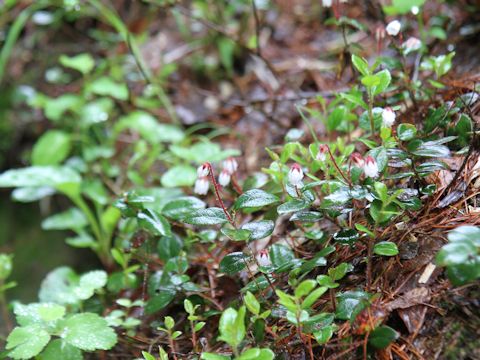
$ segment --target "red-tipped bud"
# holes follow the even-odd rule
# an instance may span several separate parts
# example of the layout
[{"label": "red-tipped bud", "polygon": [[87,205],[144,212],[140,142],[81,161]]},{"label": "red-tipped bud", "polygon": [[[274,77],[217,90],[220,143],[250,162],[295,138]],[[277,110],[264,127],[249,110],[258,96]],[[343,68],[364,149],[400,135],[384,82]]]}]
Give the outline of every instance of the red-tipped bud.
[{"label": "red-tipped bud", "polygon": [[198,178],[202,178],[208,176],[210,172],[210,164],[206,162],[197,168],[197,174]]},{"label": "red-tipped bud", "polygon": [[318,150],[318,152],[315,159],[322,162],[326,160],[327,154],[329,149],[328,145],[324,144],[320,144]]},{"label": "red-tipped bud", "polygon": [[362,168],[364,165],[364,160],[360,153],[356,152],[355,152],[351,154],[350,158],[353,165],[357,167]]},{"label": "red-tipped bud", "polygon": [[304,176],[303,172],[299,164],[296,163],[291,166],[288,176],[288,179],[290,183],[294,186],[298,186],[302,185],[302,180]]},{"label": "red-tipped bud", "polygon": [[371,156],[367,156],[365,159],[365,163],[363,168],[364,170],[365,176],[373,178],[377,177],[379,173],[378,165],[375,159]]}]

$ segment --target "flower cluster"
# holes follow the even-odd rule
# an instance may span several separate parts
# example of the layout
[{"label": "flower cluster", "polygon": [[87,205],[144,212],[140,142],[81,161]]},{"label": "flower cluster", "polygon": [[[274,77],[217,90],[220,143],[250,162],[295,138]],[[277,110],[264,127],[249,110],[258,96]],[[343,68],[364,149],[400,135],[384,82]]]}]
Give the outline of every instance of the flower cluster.
[{"label": "flower cluster", "polygon": [[379,174],[379,170],[378,165],[376,161],[373,157],[369,155],[364,160],[363,157],[357,152],[356,152],[352,154],[350,158],[353,165],[359,168],[363,169],[363,171],[366,177],[374,178],[378,176]]},{"label": "flower cluster", "polygon": [[[209,163],[205,163],[197,168],[197,179],[194,186],[194,193],[201,195],[205,195],[208,193],[209,185],[209,181],[208,177],[211,171],[211,166]],[[238,163],[234,158],[230,157],[223,162],[223,168],[218,178],[218,182],[221,186],[225,187],[230,183],[232,175],[237,171],[238,167]]]}]

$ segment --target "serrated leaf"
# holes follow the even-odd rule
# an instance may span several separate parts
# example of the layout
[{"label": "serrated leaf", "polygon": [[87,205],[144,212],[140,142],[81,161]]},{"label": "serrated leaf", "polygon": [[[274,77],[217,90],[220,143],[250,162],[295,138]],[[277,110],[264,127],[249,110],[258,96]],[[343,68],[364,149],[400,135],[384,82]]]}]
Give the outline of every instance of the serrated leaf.
[{"label": "serrated leaf", "polygon": [[40,355],[41,360],[83,360],[83,358],[81,350],[65,342],[60,339],[52,340]]},{"label": "serrated leaf", "polygon": [[93,313],[82,313],[80,314],[73,315],[61,322],[62,332],[61,337],[69,344],[85,351],[104,350],[109,350],[117,343],[117,336],[111,327],[108,326],[107,321],[98,315]]},{"label": "serrated leaf", "polygon": [[265,206],[270,205],[279,201],[279,198],[276,196],[259,189],[253,189],[247,191],[241,195],[236,201],[234,206],[236,209],[251,208],[256,208]]},{"label": "serrated leaf", "polygon": [[6,350],[14,349],[8,353],[8,356],[14,359],[29,359],[39,354],[50,340],[50,336],[46,330],[40,325],[36,324],[27,326],[14,328],[7,338]]}]

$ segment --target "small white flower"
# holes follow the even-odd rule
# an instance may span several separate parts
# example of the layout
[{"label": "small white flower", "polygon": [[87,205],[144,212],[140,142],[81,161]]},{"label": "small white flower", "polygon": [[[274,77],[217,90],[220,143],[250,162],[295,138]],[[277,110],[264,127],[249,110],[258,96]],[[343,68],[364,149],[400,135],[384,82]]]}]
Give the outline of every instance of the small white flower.
[{"label": "small white flower", "polygon": [[220,174],[218,180],[219,184],[224,187],[228,185],[230,183],[231,177],[230,173],[226,170],[224,169]]},{"label": "small white flower", "polygon": [[300,166],[300,165],[296,164],[296,163],[292,165],[288,174],[288,179],[290,183],[294,186],[301,186],[302,184],[302,180],[304,176],[303,172]]},{"label": "small white flower", "polygon": [[390,107],[386,107],[382,112],[382,122],[384,127],[386,127],[390,128],[394,123],[396,118],[396,114],[395,113]]},{"label": "small white flower", "polygon": [[413,6],[411,9],[411,13],[414,15],[418,15],[418,14],[420,10],[418,6]]},{"label": "small white flower", "polygon": [[198,178],[202,178],[208,176],[210,171],[208,163],[205,163],[203,164],[197,168],[197,174]]},{"label": "small white flower", "polygon": [[404,50],[406,54],[420,49],[422,45],[421,41],[417,38],[413,37],[411,37],[405,41],[402,45],[402,47]]},{"label": "small white flower", "polygon": [[387,25],[385,29],[387,33],[391,36],[397,36],[400,31],[401,27],[401,23],[397,20],[394,20],[387,24]]},{"label": "small white flower", "polygon": [[328,145],[324,144],[320,144],[319,147],[318,152],[316,156],[316,160],[323,162],[326,160],[327,152],[328,154]]},{"label": "small white flower", "polygon": [[325,7],[331,7],[332,5],[332,0],[322,0],[322,5]]},{"label": "small white flower", "polygon": [[367,156],[365,160],[365,163],[363,168],[364,170],[365,175],[368,177],[374,178],[378,176],[379,172],[378,165],[375,159],[371,156]]},{"label": "small white flower", "polygon": [[209,182],[207,177],[200,177],[195,181],[194,190],[195,193],[201,195],[205,195],[208,193],[209,187]]},{"label": "small white flower", "polygon": [[260,251],[256,257],[258,264],[263,267],[270,266],[271,264],[271,262],[268,251],[267,249],[264,249]]},{"label": "small white flower", "polygon": [[354,166],[361,168],[363,168],[364,164],[364,160],[360,154],[357,152],[355,152],[351,154],[350,158]]},{"label": "small white flower", "polygon": [[238,168],[238,164],[236,160],[232,157],[230,157],[223,162],[223,169],[229,173],[231,176],[234,172],[235,173]]}]

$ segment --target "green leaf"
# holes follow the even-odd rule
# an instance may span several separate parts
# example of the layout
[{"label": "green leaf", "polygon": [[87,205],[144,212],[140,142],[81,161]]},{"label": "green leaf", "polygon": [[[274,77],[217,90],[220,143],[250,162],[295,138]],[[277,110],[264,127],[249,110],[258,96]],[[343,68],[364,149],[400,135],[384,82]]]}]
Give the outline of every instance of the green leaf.
[{"label": "green leaf", "polygon": [[39,200],[45,197],[55,194],[55,189],[48,187],[26,187],[16,188],[12,193],[12,198],[14,201],[26,203],[30,202],[34,202]]},{"label": "green leaf", "polygon": [[368,339],[368,343],[374,347],[378,349],[383,349],[387,347],[391,343],[401,336],[395,330],[388,326],[381,326],[372,331]]},{"label": "green leaf", "polygon": [[81,300],[85,300],[93,296],[95,291],[102,288],[106,285],[107,281],[107,275],[105,271],[101,270],[97,270],[88,272],[81,276],[79,282],[78,286],[72,288],[73,293]]},{"label": "green leaf", "polygon": [[175,220],[179,220],[183,218],[190,213],[196,210],[205,208],[206,204],[201,200],[195,197],[191,196],[181,197],[170,201],[166,203],[161,212],[166,216]]},{"label": "green leaf", "polygon": [[334,327],[335,326],[329,325],[317,331],[314,331],[313,334],[317,342],[321,345],[323,345],[327,343],[333,335]]},{"label": "green leaf", "polygon": [[244,269],[249,258],[248,256],[241,252],[234,252],[225,256],[221,261],[219,267],[220,272],[225,273],[229,275],[233,275],[239,272]]},{"label": "green leaf", "polygon": [[480,228],[475,226],[460,226],[449,232],[448,237],[449,242],[472,242],[475,246],[480,247]]},{"label": "green leaf", "polygon": [[169,236],[165,236],[160,239],[157,247],[159,256],[161,260],[166,261],[179,255],[181,251],[183,244],[181,238],[175,235],[174,233]]},{"label": "green leaf", "polygon": [[274,222],[270,220],[262,220],[260,221],[247,223],[241,226],[241,229],[247,230],[252,232],[251,233],[250,240],[257,240],[265,238],[269,236],[273,233],[274,227]]},{"label": "green leaf", "polygon": [[326,287],[319,287],[310,293],[304,300],[301,305],[302,309],[309,309],[318,299],[320,297],[329,289]]},{"label": "green leaf", "polygon": [[61,322],[62,332],[61,337],[68,343],[82,350],[88,351],[101,350],[109,350],[117,343],[117,336],[113,329],[109,327],[106,320],[98,315],[93,313],[81,313],[69,317]]},{"label": "green leaf", "polygon": [[153,210],[149,209],[144,209],[139,212],[137,216],[138,224],[141,228],[145,229],[154,235],[161,236],[171,236],[171,230],[169,222],[159,213]]},{"label": "green leaf", "polygon": [[192,186],[197,178],[197,174],[195,168],[189,165],[178,165],[172,167],[166,172],[161,176],[161,182],[163,186],[168,188],[179,187],[183,186],[188,187]]},{"label": "green leaf", "polygon": [[70,152],[71,146],[71,138],[69,134],[59,130],[49,130],[39,138],[39,139],[35,144],[32,151],[32,164],[37,166],[52,165],[59,165],[67,157]]},{"label": "green leaf", "polygon": [[291,216],[289,220],[291,221],[310,222],[310,223],[315,222],[321,220],[323,216],[322,213],[315,211],[298,211]]},{"label": "green leaf", "polygon": [[433,142],[433,141],[423,142],[420,146],[418,146],[416,150],[412,151],[413,154],[417,156],[428,157],[442,157],[442,158],[451,156],[450,155],[450,151],[448,147]]},{"label": "green leaf", "polygon": [[175,155],[190,162],[194,162],[198,164],[201,164],[207,161],[214,163],[225,159],[231,156],[236,156],[241,155],[239,151],[235,149],[230,149],[222,150],[220,146],[216,143],[211,142],[207,140],[203,140],[194,144],[184,147],[182,146],[174,145],[170,146],[170,151]]},{"label": "green leaf", "polygon": [[374,246],[373,252],[378,255],[389,256],[394,256],[398,254],[399,252],[396,244],[392,242],[386,241],[381,241],[383,242],[376,243]]},{"label": "green leaf", "polygon": [[155,117],[148,113],[143,111],[135,111],[119,119],[114,128],[114,132],[116,136],[127,128],[138,133],[147,141],[152,144],[157,144],[161,142],[171,143],[175,143],[183,140],[185,135],[182,129],[174,125],[160,123]]},{"label": "green leaf", "polygon": [[260,304],[256,298],[251,292],[247,291],[244,297],[244,302],[247,307],[249,311],[255,315],[259,315],[260,311]]},{"label": "green leaf", "polygon": [[273,360],[275,356],[274,352],[269,349],[265,349],[254,348],[246,350],[242,353],[240,357],[236,358],[236,360]]},{"label": "green leaf", "polygon": [[223,234],[229,238],[234,241],[246,241],[250,239],[252,233],[250,230],[242,229],[238,229],[222,228],[221,230],[222,234]]},{"label": "green leaf", "polygon": [[58,214],[53,215],[42,221],[41,227],[45,230],[79,230],[87,225],[88,221],[82,211],[77,208],[71,208]]},{"label": "green leaf", "polygon": [[345,230],[341,230],[333,235],[333,239],[337,242],[343,245],[351,245],[355,243],[359,238],[359,236],[358,232],[354,229],[343,229]]},{"label": "green leaf", "polygon": [[341,320],[349,320],[352,322],[355,318],[368,304],[369,297],[368,293],[361,291],[347,291],[342,293],[337,294],[336,299],[337,297],[338,304],[336,312],[336,317]]},{"label": "green leaf", "polygon": [[220,355],[212,353],[207,353],[203,352],[201,355],[201,359],[206,360],[230,360],[231,358],[232,357]]},{"label": "green leaf", "polygon": [[256,208],[265,206],[270,205],[279,201],[279,198],[276,196],[259,189],[253,189],[247,191],[241,195],[239,197],[236,201],[234,205],[235,209],[252,208]]},{"label": "green leaf", "polygon": [[195,225],[210,225],[223,224],[228,221],[224,212],[221,208],[212,207],[210,208],[197,210],[190,214],[185,216],[185,217],[182,221],[188,224]]},{"label": "green leaf", "polygon": [[60,64],[68,68],[76,70],[80,72],[84,75],[89,73],[94,68],[95,64],[93,57],[87,53],[83,53],[75,56],[70,57],[66,55],[61,55],[59,59]]},{"label": "green leaf", "polygon": [[403,141],[407,141],[411,140],[415,137],[417,132],[416,127],[412,124],[407,124],[401,123],[397,128],[397,135],[399,139]]},{"label": "green leaf", "polygon": [[348,111],[347,107],[343,106],[338,106],[333,109],[333,110],[328,116],[326,126],[328,131],[333,131],[335,130],[341,125],[342,121],[346,120]]},{"label": "green leaf", "polygon": [[309,279],[301,282],[295,289],[295,297],[300,298],[305,296],[309,294],[316,286],[316,281],[311,279]]},{"label": "green leaf", "polygon": [[391,81],[391,75],[388,69],[385,69],[373,75],[379,79],[379,83],[376,86],[374,91],[373,94],[376,95],[380,94],[386,90],[389,85]]},{"label": "green leaf", "polygon": [[307,201],[303,199],[294,199],[292,200],[287,202],[277,207],[277,211],[279,215],[284,214],[292,212],[295,212],[306,209],[310,207],[310,202]]},{"label": "green leaf", "polygon": [[175,298],[176,292],[173,290],[167,289],[163,289],[165,290],[160,291],[159,295],[154,296],[149,299],[145,307],[145,310],[147,314],[152,314],[166,307]]},{"label": "green leaf", "polygon": [[41,360],[59,360],[57,359],[66,360],[83,360],[83,358],[81,350],[65,342],[60,339],[56,339],[51,341],[45,349],[40,355]]},{"label": "green leaf", "polygon": [[47,331],[37,324],[23,327],[15,327],[8,337],[6,347],[7,350],[14,349],[8,353],[8,356],[14,359],[29,359],[39,354],[50,340],[50,336]]},{"label": "green leaf", "polygon": [[229,308],[223,311],[222,315],[219,322],[219,329],[220,333],[219,340],[223,341],[230,345],[233,348],[237,348],[238,346],[244,338],[246,333],[244,321],[246,309],[243,305],[237,312],[234,308]]},{"label": "green leaf", "polygon": [[39,293],[39,300],[42,302],[51,302],[61,304],[75,304],[78,300],[78,298],[72,289],[78,284],[79,279],[75,272],[70,267],[59,267],[47,274],[44,280],[42,281]]},{"label": "green leaf", "polygon": [[129,93],[127,85],[124,83],[117,83],[113,81],[110,77],[105,76],[97,79],[88,85],[88,89],[89,91],[98,95],[106,96],[110,96],[116,99],[125,101],[128,100]]},{"label": "green leaf", "polygon": [[40,187],[45,186],[54,188],[60,191],[71,193],[76,193],[80,190],[79,186],[81,179],[77,172],[68,167],[50,166],[34,166],[25,168],[8,170],[0,175],[0,187]]},{"label": "green leaf", "polygon": [[470,256],[472,256],[477,253],[477,249],[474,244],[470,241],[458,241],[454,242],[451,242],[443,246],[437,255],[436,258],[437,263],[441,266],[445,266],[458,265],[466,263]]},{"label": "green leaf", "polygon": [[389,6],[383,6],[383,9],[387,15],[392,15],[405,14],[409,13],[414,6],[421,7],[425,2],[425,0],[392,0],[391,5]]},{"label": "green leaf", "polygon": [[336,281],[342,279],[346,274],[348,270],[348,264],[346,263],[342,263],[337,266],[329,269],[328,272],[329,277],[334,281]]},{"label": "green leaf", "polygon": [[361,74],[365,76],[371,73],[370,72],[370,71],[368,63],[365,59],[361,57],[354,54],[352,54],[351,59],[354,66]]},{"label": "green leaf", "polygon": [[44,302],[45,303],[31,303],[27,305],[24,305],[20,303],[16,303],[14,306],[14,313],[16,317],[17,323],[22,326],[36,325],[40,325],[44,326],[46,323],[53,322],[63,317],[65,313],[66,309],[62,306],[57,304]]},{"label": "green leaf", "polygon": [[288,264],[295,258],[293,253],[291,249],[288,247],[284,245],[278,244],[273,244],[270,248],[269,253],[271,261],[275,267],[279,268]]}]

